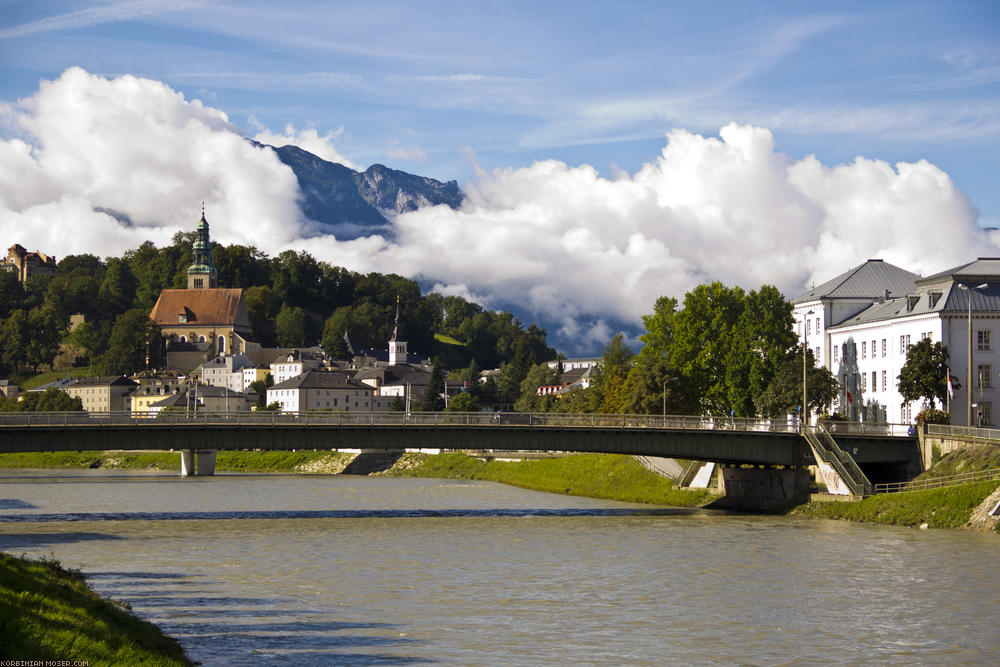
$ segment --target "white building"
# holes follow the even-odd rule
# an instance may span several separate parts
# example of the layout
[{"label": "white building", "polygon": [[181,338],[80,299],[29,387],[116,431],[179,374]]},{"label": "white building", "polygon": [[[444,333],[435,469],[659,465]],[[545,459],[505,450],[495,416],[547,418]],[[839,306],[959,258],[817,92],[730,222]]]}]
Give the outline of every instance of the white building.
[{"label": "white building", "polygon": [[[910,423],[922,407],[920,401],[905,402],[897,390],[897,379],[906,357],[908,347],[924,338],[943,343],[949,349],[952,375],[962,383],[950,403],[953,425],[968,425],[969,384],[973,389],[973,425],[993,425],[993,408],[998,398],[995,372],[1000,369],[994,344],[1000,332],[1000,259],[983,258],[924,279],[879,260],[871,260],[792,300],[797,331],[815,353],[817,362],[830,370],[840,382],[840,395],[832,408],[853,419]],[[968,379],[970,290],[972,294],[973,372],[971,384]]]},{"label": "white building", "polygon": [[244,368],[252,367],[252,362],[244,353],[234,355],[221,355],[203,363],[200,367],[200,378],[202,383],[218,387],[224,387],[236,392],[244,392],[247,387],[244,382]]},{"label": "white building", "polygon": [[283,412],[297,412],[311,410],[352,411],[380,411],[390,409],[391,399],[374,396],[373,388],[355,380],[345,373],[328,371],[310,370],[302,374],[274,385],[267,390],[267,404],[279,403]]},{"label": "white building", "polygon": [[314,348],[309,350],[302,350],[294,349],[288,354],[277,358],[270,366],[273,383],[278,384],[303,374],[307,371],[317,369],[323,366],[323,355],[321,350]]}]

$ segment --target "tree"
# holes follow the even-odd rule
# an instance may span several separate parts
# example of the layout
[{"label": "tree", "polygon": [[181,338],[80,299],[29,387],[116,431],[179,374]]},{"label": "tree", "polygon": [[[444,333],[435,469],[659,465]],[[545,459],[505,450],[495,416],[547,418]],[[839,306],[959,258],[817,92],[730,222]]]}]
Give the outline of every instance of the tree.
[{"label": "tree", "polygon": [[78,397],[72,397],[64,391],[54,388],[50,388],[42,392],[27,392],[18,398],[10,398],[0,401],[0,412],[56,412],[79,411],[83,410],[82,400]]},{"label": "tree", "polygon": [[471,394],[467,391],[463,391],[449,399],[446,410],[450,412],[473,412],[478,408]]},{"label": "tree", "polygon": [[609,342],[602,354],[602,360],[593,381],[594,387],[601,396],[601,404],[599,411],[603,413],[621,413],[625,412],[626,394],[626,379],[631,369],[634,353],[624,341],[624,334],[618,332]]},{"label": "tree", "polygon": [[0,329],[0,354],[5,362],[9,366],[16,372],[28,363],[28,343],[31,335],[30,331],[28,313],[24,310],[18,309],[11,312],[8,318],[4,320]]},{"label": "tree", "polygon": [[442,411],[445,407],[442,395],[445,389],[443,372],[436,360],[430,375],[429,382],[419,408],[424,411]]},{"label": "tree", "polygon": [[269,372],[265,376],[264,380],[257,380],[250,383],[249,388],[256,393],[257,397],[256,405],[258,409],[265,409],[267,406],[267,389],[274,384],[273,378]]},{"label": "tree", "polygon": [[[923,398],[929,402],[931,409],[935,409],[935,399],[945,403],[948,392],[947,381],[948,380],[949,356],[948,348],[940,342],[932,343],[930,339],[924,338],[914,345],[908,347],[906,361],[897,377],[899,394],[907,401],[913,401]],[[954,377],[951,383],[956,390],[962,387]]]},{"label": "tree", "polygon": [[743,309],[732,330],[732,342],[727,356],[725,380],[730,410],[737,416],[748,417],[757,415],[754,397],[758,396],[767,388],[775,374],[779,365],[796,342],[796,337],[793,331],[792,305],[786,301],[775,287],[766,285],[745,295]]},{"label": "tree", "polygon": [[24,308],[25,293],[21,284],[14,272],[4,270],[0,272],[0,319],[6,318],[13,310]]},{"label": "tree", "polygon": [[289,348],[304,347],[307,341],[307,314],[305,308],[284,304],[275,319],[275,331],[279,347]]},{"label": "tree", "polygon": [[639,340],[643,342],[644,346],[639,354],[644,360],[662,358],[668,356],[673,340],[673,329],[678,303],[674,297],[661,296],[656,300],[653,314],[641,316],[645,329],[645,333],[639,336]]},{"label": "tree", "polygon": [[628,414],[675,414],[682,410],[680,391],[680,377],[666,358],[650,360],[643,359],[641,353],[635,364],[629,372],[625,383],[623,411]]},{"label": "tree", "polygon": [[[776,418],[797,411],[802,402],[802,345],[796,349],[788,352],[780,362],[773,378],[765,390],[755,397],[755,404],[760,414],[767,417]],[[809,349],[807,357],[808,408],[812,410],[821,412],[827,408],[838,394],[839,386],[831,372],[824,367],[816,367],[813,352]]]},{"label": "tree", "polygon": [[557,373],[546,364],[539,364],[531,367],[520,384],[520,394],[514,405],[516,410],[526,412],[539,412],[546,411],[554,399],[550,396],[538,396],[538,387],[555,385],[558,381]]},{"label": "tree", "polygon": [[727,381],[727,366],[733,341],[733,331],[744,309],[744,291],[738,287],[729,288],[718,281],[708,285],[700,285],[685,295],[684,308],[673,317],[673,336],[668,357],[683,379],[681,391],[686,411],[694,413],[716,413],[729,414],[731,406]]},{"label": "tree", "polygon": [[50,306],[32,308],[28,315],[29,337],[27,341],[27,361],[36,371],[39,365],[51,365],[55,357],[59,352],[60,343],[67,324],[66,318],[61,316]]},{"label": "tree", "polygon": [[111,258],[107,264],[107,270],[99,289],[98,295],[103,312],[112,317],[116,316],[131,308],[136,294],[136,280],[128,264],[119,259]]},{"label": "tree", "polygon": [[149,320],[147,310],[137,308],[128,311],[118,318],[112,328],[107,351],[102,355],[100,363],[101,372],[107,375],[117,375],[137,372],[147,367],[147,355],[149,358],[149,366],[156,366],[159,360],[157,356],[160,348],[158,330],[153,322]]}]

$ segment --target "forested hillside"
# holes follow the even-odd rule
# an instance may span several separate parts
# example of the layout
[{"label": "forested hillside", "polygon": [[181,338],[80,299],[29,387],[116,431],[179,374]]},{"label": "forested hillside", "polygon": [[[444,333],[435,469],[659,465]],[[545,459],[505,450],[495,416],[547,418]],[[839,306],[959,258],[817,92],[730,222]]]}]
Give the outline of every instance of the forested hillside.
[{"label": "forested hillside", "polygon": [[[316,260],[308,252],[285,251],[273,258],[253,247],[216,245],[211,252],[220,287],[243,287],[254,336],[263,346],[300,347],[320,344],[337,359],[346,357],[345,330],[355,345],[374,350],[384,349],[391,334],[398,296],[410,351],[440,360],[443,368],[494,368],[511,363],[522,369],[557,356],[546,342],[546,332],[533,325],[526,327],[510,313],[489,311],[460,297],[421,293],[418,283],[398,275],[360,274]],[[148,340],[156,337],[148,316],[162,289],[186,287],[186,271],[190,263],[194,232],[176,234],[170,246],[158,248],[150,242],[119,257],[100,258],[90,254],[66,256],[58,264],[58,276],[32,276],[23,287],[11,273],[0,272],[0,377],[50,367],[64,340],[81,350],[81,363],[91,363],[99,373],[129,373],[145,368]],[[69,332],[70,315],[83,313],[86,322]],[[159,362],[156,344],[148,346],[152,366]]]}]

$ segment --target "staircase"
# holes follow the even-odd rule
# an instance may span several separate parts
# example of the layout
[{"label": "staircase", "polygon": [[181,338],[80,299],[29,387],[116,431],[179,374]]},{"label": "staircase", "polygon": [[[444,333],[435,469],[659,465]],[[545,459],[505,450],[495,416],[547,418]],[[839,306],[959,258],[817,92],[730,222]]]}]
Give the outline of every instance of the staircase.
[{"label": "staircase", "polygon": [[[811,447],[829,488],[833,480],[828,479],[829,472],[833,472],[846,489],[851,495],[862,496],[873,495],[872,485],[852,457],[841,449],[827,430],[822,424],[812,427],[805,427],[802,433]],[[823,469],[824,462],[829,469]]]}]

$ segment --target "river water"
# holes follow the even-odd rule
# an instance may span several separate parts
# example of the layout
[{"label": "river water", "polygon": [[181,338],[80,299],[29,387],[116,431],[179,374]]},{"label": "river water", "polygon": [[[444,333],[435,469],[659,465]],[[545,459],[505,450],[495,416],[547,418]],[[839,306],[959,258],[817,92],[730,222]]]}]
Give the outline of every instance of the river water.
[{"label": "river water", "polygon": [[333,476],[225,475],[203,478],[93,470],[0,472],[0,549],[9,553],[51,557],[82,570],[98,593],[130,603],[135,612],[179,639],[189,656],[207,665],[606,664],[1000,664],[1000,540],[995,535],[890,528],[821,520],[733,515],[662,508],[538,493],[485,482]]}]

